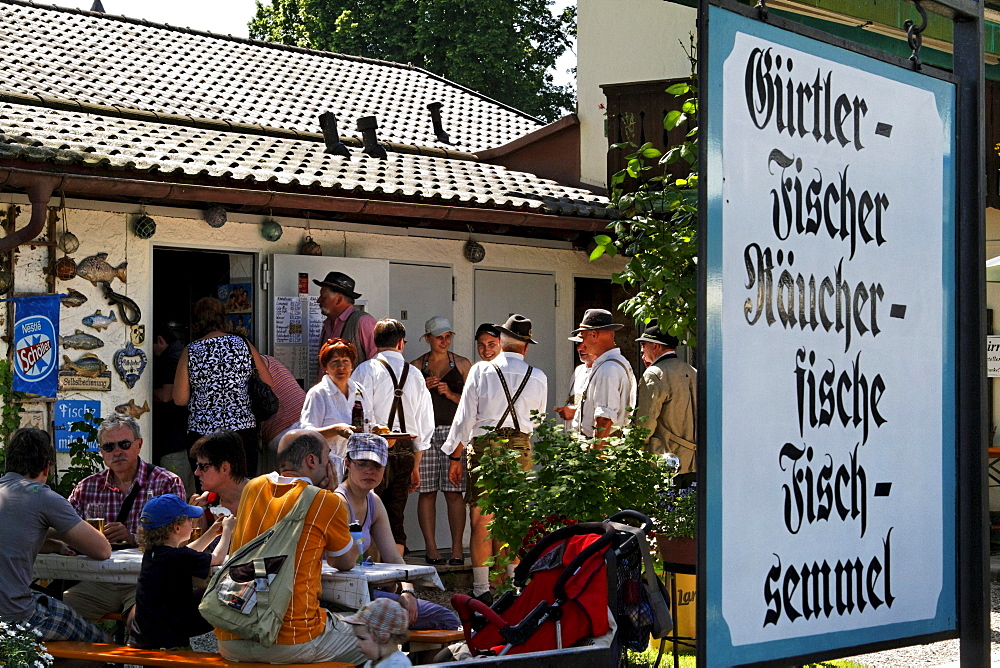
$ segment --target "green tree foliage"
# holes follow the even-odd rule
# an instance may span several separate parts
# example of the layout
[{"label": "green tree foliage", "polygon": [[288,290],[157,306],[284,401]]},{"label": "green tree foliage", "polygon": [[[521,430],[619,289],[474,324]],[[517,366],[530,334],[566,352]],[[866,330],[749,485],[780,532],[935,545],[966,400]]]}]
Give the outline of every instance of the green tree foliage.
[{"label": "green tree foliage", "polygon": [[253,38],[328,51],[413,64],[540,118],[553,121],[574,104],[573,89],[555,85],[550,71],[558,57],[567,49],[576,28],[576,8],[570,7],[557,17],[550,10],[551,0],[349,0],[258,0],[256,17],[250,22],[250,34]]}]

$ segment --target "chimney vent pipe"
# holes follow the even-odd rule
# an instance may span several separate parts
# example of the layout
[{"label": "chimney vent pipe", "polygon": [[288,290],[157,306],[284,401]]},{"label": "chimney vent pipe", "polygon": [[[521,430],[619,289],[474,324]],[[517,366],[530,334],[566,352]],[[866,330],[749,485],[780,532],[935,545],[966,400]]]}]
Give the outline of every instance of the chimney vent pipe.
[{"label": "chimney vent pipe", "polygon": [[360,117],[357,121],[357,129],[362,133],[363,143],[364,146],[362,152],[371,157],[384,160],[387,159],[387,153],[384,147],[379,144],[376,131],[378,127],[377,120],[375,116]]},{"label": "chimney vent pipe", "polygon": [[451,143],[448,133],[444,130],[442,121],[441,112],[443,104],[439,102],[433,102],[427,105],[427,107],[431,114],[434,132],[438,141],[447,144]]},{"label": "chimney vent pipe", "polygon": [[329,154],[339,155],[350,159],[350,152],[346,145],[340,140],[337,125],[337,116],[331,112],[326,112],[320,115],[319,120],[326,147],[325,152]]}]

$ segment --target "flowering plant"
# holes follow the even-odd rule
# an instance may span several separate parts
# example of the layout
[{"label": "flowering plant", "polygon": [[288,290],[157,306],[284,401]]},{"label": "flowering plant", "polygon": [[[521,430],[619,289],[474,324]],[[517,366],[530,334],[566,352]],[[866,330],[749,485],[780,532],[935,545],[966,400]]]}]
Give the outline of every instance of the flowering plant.
[{"label": "flowering plant", "polygon": [[696,482],[692,482],[689,487],[677,488],[671,482],[657,487],[655,505],[655,510],[651,515],[658,535],[668,538],[695,538],[697,531],[697,501]]},{"label": "flowering plant", "polygon": [[23,624],[10,624],[0,621],[0,666],[7,668],[47,668],[53,664],[53,658],[47,651],[40,639],[42,634],[36,629],[30,628]]}]

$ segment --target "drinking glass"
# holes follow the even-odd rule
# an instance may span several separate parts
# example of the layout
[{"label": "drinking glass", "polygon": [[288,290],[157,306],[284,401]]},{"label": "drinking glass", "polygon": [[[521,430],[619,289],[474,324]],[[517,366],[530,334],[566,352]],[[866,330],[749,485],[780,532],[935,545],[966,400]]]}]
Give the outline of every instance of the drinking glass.
[{"label": "drinking glass", "polygon": [[103,507],[99,504],[88,504],[85,508],[86,521],[97,530],[103,533],[106,520],[104,516]]}]

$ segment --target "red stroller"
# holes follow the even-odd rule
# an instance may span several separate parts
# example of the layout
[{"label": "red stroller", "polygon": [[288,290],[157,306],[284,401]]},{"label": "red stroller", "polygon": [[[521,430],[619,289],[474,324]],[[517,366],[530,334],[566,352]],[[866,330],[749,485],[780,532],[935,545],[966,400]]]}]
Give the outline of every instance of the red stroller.
[{"label": "red stroller", "polygon": [[[647,593],[642,580],[643,550],[647,548],[644,535],[651,527],[651,520],[637,512],[625,510],[602,522],[589,522],[563,527],[544,537],[524,558],[515,570],[513,585],[521,593],[505,592],[490,608],[478,600],[465,595],[454,595],[451,601],[463,623],[467,644],[473,655],[502,655],[563,649],[584,639],[606,635],[610,629],[608,609],[614,614],[618,630],[613,648],[617,657],[623,646],[633,649],[646,649],[650,635],[651,612]],[[640,522],[640,529],[624,524],[625,519]]]}]

